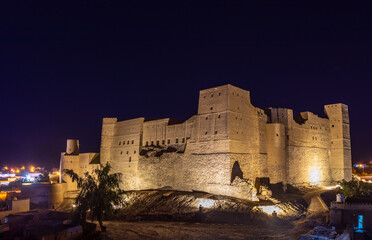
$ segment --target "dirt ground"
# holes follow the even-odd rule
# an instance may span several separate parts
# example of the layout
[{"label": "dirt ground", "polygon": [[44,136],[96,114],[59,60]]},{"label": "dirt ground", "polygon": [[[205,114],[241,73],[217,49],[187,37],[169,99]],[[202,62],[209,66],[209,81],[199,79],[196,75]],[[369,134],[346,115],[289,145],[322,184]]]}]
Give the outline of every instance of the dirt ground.
[{"label": "dirt ground", "polygon": [[273,224],[262,226],[257,226],[238,224],[224,224],[202,223],[178,222],[164,222],[160,221],[152,222],[137,222],[115,221],[107,221],[103,223],[107,228],[106,232],[101,234],[100,239],[106,240],[123,239],[298,239],[302,233],[306,233],[310,228],[304,228],[288,224],[278,223],[277,225]]},{"label": "dirt ground", "polygon": [[[300,235],[306,233],[314,227],[325,222],[326,217],[307,212],[311,197],[320,195],[319,189],[313,189],[305,194],[307,201],[303,198],[304,194],[296,192],[289,195],[283,195],[281,201],[276,206],[280,207],[281,212],[275,217],[256,209],[257,206],[271,206],[275,203],[270,200],[262,200],[258,203],[233,198],[225,196],[214,196],[210,194],[198,192],[162,191],[155,190],[149,191],[133,191],[126,194],[125,199],[127,204],[119,211],[115,220],[105,221],[106,232],[98,233],[93,239],[111,240],[118,239],[299,239]],[[199,204],[200,199],[210,199],[215,204],[211,207],[200,211]]]}]

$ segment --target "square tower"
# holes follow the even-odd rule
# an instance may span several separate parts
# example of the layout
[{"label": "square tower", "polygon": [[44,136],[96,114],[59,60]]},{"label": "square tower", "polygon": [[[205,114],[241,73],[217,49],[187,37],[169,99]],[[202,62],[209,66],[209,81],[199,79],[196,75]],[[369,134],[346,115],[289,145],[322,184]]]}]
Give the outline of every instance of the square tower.
[{"label": "square tower", "polygon": [[325,105],[325,112],[328,117],[330,121],[331,145],[331,149],[330,166],[331,174],[333,181],[339,181],[343,179],[347,181],[351,180],[352,176],[351,146],[350,135],[350,127],[348,107],[347,105],[341,103],[337,104]]}]

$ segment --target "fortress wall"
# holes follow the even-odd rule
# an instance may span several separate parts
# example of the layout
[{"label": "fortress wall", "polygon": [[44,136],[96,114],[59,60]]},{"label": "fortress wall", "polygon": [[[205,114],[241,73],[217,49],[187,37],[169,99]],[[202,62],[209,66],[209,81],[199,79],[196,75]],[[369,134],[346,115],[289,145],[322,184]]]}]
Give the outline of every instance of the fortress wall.
[{"label": "fortress wall", "polygon": [[112,140],[110,155],[110,162],[114,173],[115,172],[121,173],[125,176],[128,176],[125,180],[135,187],[135,182],[133,179],[137,173],[137,169],[139,154],[141,143],[141,138],[143,130],[143,126],[144,118],[137,118],[133,119],[119,122],[115,125]]},{"label": "fortress wall", "polygon": [[79,154],[79,164],[80,168],[79,173],[81,177],[85,172],[93,172],[91,171],[99,166],[99,164],[91,164],[92,159],[100,156],[99,155],[98,153],[81,153],[83,154]]},{"label": "fortress wall", "polygon": [[173,124],[169,125],[169,119],[162,119],[158,120],[148,121],[144,123],[143,138],[143,146],[159,145],[163,146],[165,145],[178,144],[186,143],[186,140],[191,138],[193,135],[195,139],[194,126],[194,118],[190,120],[190,121],[178,124]]},{"label": "fortress wall", "polygon": [[102,164],[106,164],[106,162],[109,162],[111,158],[111,149],[114,133],[114,129],[117,122],[117,118],[103,118],[102,126],[101,139],[101,143],[100,152],[101,158],[100,160]]},{"label": "fortress wall", "polygon": [[[260,109],[250,108],[250,112],[247,114],[243,114],[231,112],[229,120],[229,129],[230,149],[230,153],[243,154],[241,155],[236,155],[240,157],[239,163],[242,169],[244,177],[245,178],[255,179],[257,177],[266,177],[268,173],[267,166],[266,141],[266,116],[264,116]],[[233,165],[234,161],[230,163]]]},{"label": "fortress wall", "polygon": [[68,169],[73,170],[78,174],[80,175],[79,155],[66,155],[65,153],[61,153],[60,169],[61,175],[61,180],[62,182],[66,182],[66,190],[68,191],[72,191],[77,190],[77,183],[72,181],[71,177],[67,175],[67,174],[63,172],[64,169]]},{"label": "fortress wall", "polygon": [[167,186],[175,187],[176,183],[175,178],[180,172],[174,172],[177,171],[182,171],[181,155],[175,153],[173,154],[164,154],[160,157],[150,157],[140,156],[138,168],[138,185],[139,189],[150,189],[161,188]]},{"label": "fortress wall", "polygon": [[215,162],[215,158],[210,158],[212,155],[190,155],[174,153],[166,153],[159,157],[147,157],[141,156],[139,164],[139,186],[142,188],[159,188],[167,186],[170,186],[176,189],[190,190],[201,190],[200,186],[208,183],[215,184],[221,180],[214,175],[211,176],[211,172],[216,173],[214,167],[210,166]]},{"label": "fortress wall", "polygon": [[232,181],[235,175],[234,173],[236,169],[234,169],[237,163],[239,164],[240,169],[242,172],[242,178],[254,180],[257,177],[267,177],[267,170],[265,170],[267,167],[267,154],[262,154],[255,152],[257,153],[235,153],[237,154],[231,153],[230,156],[231,156],[230,163],[231,175],[232,175],[231,179]]},{"label": "fortress wall", "polygon": [[238,177],[246,179],[252,178],[253,174],[254,176],[254,171],[258,169],[253,169],[253,163],[252,165],[253,158],[253,154],[249,153],[244,153],[242,154],[231,154],[230,163],[231,174],[230,175],[230,181],[233,182],[236,176],[237,177]]},{"label": "fortress wall", "polygon": [[[259,110],[251,105],[250,99],[250,95],[249,91],[242,90],[242,89],[231,86],[229,86],[229,100],[228,98],[229,107],[228,125],[229,131],[229,139],[233,140],[244,141],[248,142],[246,148],[259,147]],[[243,153],[245,148],[238,150],[238,152]]]},{"label": "fortress wall", "polygon": [[230,152],[233,153],[259,153],[260,151],[261,137],[263,137],[261,128],[265,126],[265,122],[262,121],[256,112],[252,114],[242,114],[231,112],[229,112],[229,126]]},{"label": "fortress wall", "polygon": [[330,136],[329,132],[322,130],[317,130],[309,129],[309,127],[305,125],[303,126],[296,123],[294,123],[292,128],[289,132],[289,136],[290,136],[288,145],[290,145],[308,147],[330,148]]},{"label": "fortress wall", "polygon": [[167,136],[166,132],[166,128],[168,124],[169,120],[169,118],[165,118],[167,119],[162,119],[144,122],[143,127],[143,145],[147,146],[152,145],[165,145],[166,143]]},{"label": "fortress wall", "polygon": [[[137,126],[136,119],[120,122],[115,119],[104,119],[102,134],[101,159],[111,161],[115,170],[124,173],[126,184],[130,189],[153,188],[171,185],[175,188],[188,190],[193,189],[213,192],[235,194],[231,189],[234,185],[230,184],[234,177],[239,175],[243,178],[270,177],[272,182],[286,181],[291,184],[322,183],[328,183],[331,179],[330,174],[336,179],[351,175],[350,133],[347,106],[341,104],[327,105],[325,109],[329,119],[320,117],[310,112],[303,112],[299,115],[293,116],[292,109],[278,108],[262,110],[253,106],[250,99],[250,92],[230,85],[226,85],[218,87],[202,90],[199,95],[198,115],[192,117],[183,123],[175,124],[169,118],[145,122]],[[185,154],[165,153],[159,158],[154,156],[147,158],[138,155],[140,147],[146,143],[156,145],[169,145],[186,144]],[[136,143],[123,146],[119,144],[123,137],[134,139]],[[124,157],[133,157],[132,162]]]},{"label": "fortress wall", "polygon": [[352,177],[351,154],[350,128],[348,106],[344,104],[333,104],[325,106],[325,112],[330,120],[329,125],[330,130],[331,134],[331,157],[330,161],[331,173],[334,181],[339,181],[343,179],[349,181]]},{"label": "fortress wall", "polygon": [[[267,153],[267,145],[266,138],[267,140],[266,133],[267,117],[263,110],[257,108],[258,119],[259,135],[258,133],[259,139],[259,152],[262,153]],[[265,173],[268,174],[268,172]],[[266,170],[267,172],[267,169]]]},{"label": "fortress wall", "polygon": [[196,129],[197,123],[197,117],[198,116],[194,115],[185,122],[186,126],[186,138],[187,142],[196,142],[197,134],[197,127]]},{"label": "fortress wall", "polygon": [[221,153],[228,153],[229,151],[230,140],[217,140],[215,141],[204,142],[188,143],[186,148],[185,153],[190,154],[202,154]]},{"label": "fortress wall", "polygon": [[252,199],[253,190],[252,185],[242,183],[239,187],[230,184],[230,154],[191,154],[165,153],[160,157],[146,157],[140,155],[138,175],[138,185],[139,189],[149,189],[166,187],[167,186],[175,189],[189,191],[195,190],[200,191],[204,191],[212,193],[233,196],[248,199]]},{"label": "fortress wall", "polygon": [[257,114],[244,114],[232,112],[229,112],[228,117],[229,139],[234,140],[247,142],[244,148],[238,149],[235,147],[234,151],[244,153],[246,148],[258,148],[259,144],[259,133],[258,118]]},{"label": "fortress wall", "polygon": [[314,114],[307,112],[301,113],[301,115],[306,121],[300,124],[293,120],[291,125],[292,127],[288,129],[289,138],[288,145],[300,146],[307,147],[330,148],[330,130],[328,126],[329,124],[329,119],[321,118]]},{"label": "fortress wall", "polygon": [[228,110],[234,112],[246,114],[251,114],[254,112],[254,108],[251,103],[250,96],[250,92],[231,85],[227,85],[228,89]]},{"label": "fortress wall", "polygon": [[175,144],[186,143],[186,123],[182,123],[180,124],[175,124],[166,126],[166,130],[167,138],[166,144]]},{"label": "fortress wall", "polygon": [[331,180],[330,173],[331,175],[329,162],[330,158],[330,130],[328,126],[329,119],[321,118],[314,114],[309,112],[304,112],[300,115],[305,121],[300,124],[293,120],[291,125],[293,126],[288,129],[287,135],[289,136],[287,150],[287,182],[291,184],[301,184],[305,183],[316,184],[329,184]]},{"label": "fortress wall", "polygon": [[329,149],[323,148],[312,147],[292,146],[288,146],[287,149],[287,183],[292,184],[302,184],[306,183],[317,184],[328,184],[331,180],[330,175],[329,160],[330,154]]},{"label": "fortress wall", "polygon": [[59,206],[63,201],[64,197],[64,194],[66,190],[66,183],[51,184],[49,183],[31,183],[33,184],[26,185],[22,185],[21,188],[22,196],[30,199],[30,202],[34,204],[45,204],[46,206],[51,208]]},{"label": "fortress wall", "polygon": [[200,91],[199,96],[198,114],[203,114],[207,113],[220,112],[227,111],[228,109],[228,89],[230,85],[226,85],[218,87],[202,90]]},{"label": "fortress wall", "polygon": [[268,177],[268,162],[267,153],[257,153],[253,155],[253,166],[251,172],[252,173],[251,176],[253,176],[249,179],[255,179],[256,177],[260,177],[260,178],[264,177]]},{"label": "fortress wall", "polygon": [[293,118],[293,111],[292,109],[282,108],[269,108],[264,111],[268,118],[268,122],[271,123],[281,123],[287,128],[285,129],[293,127],[292,126]]},{"label": "fortress wall", "polygon": [[267,176],[269,176],[271,183],[286,182],[286,139],[285,128],[283,124],[277,123],[266,124],[267,153],[268,161],[268,172]]},{"label": "fortress wall", "polygon": [[[219,113],[214,113],[198,115],[196,117],[196,125],[198,129],[197,132],[197,137],[196,141],[202,142],[218,140],[223,140],[228,139],[228,131],[227,126],[228,116],[227,112],[217,112]],[[218,149],[215,150],[219,151]]]},{"label": "fortress wall", "polygon": [[214,185],[225,184],[230,184],[230,161],[229,154],[222,153],[220,154],[199,154],[185,155],[183,158],[183,162],[182,166],[183,172],[178,182],[179,186],[184,186],[188,189],[200,190],[203,191],[214,188]]},{"label": "fortress wall", "polygon": [[83,175],[87,170],[88,172],[89,163],[91,159],[92,155],[91,157],[90,153],[81,153],[83,154],[79,154],[79,173],[78,171],[79,176],[83,176]]}]

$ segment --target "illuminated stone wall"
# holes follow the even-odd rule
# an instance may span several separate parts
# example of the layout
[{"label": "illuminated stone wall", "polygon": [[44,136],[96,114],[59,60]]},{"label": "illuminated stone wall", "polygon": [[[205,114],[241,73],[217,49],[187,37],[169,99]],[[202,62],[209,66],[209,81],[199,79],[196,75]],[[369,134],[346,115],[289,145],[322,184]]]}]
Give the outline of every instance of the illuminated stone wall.
[{"label": "illuminated stone wall", "polygon": [[230,168],[230,164],[231,154],[197,154],[165,153],[159,157],[148,157],[140,156],[138,168],[138,187],[141,189],[155,189],[167,187],[189,191],[195,190],[238,197],[239,198],[252,199],[255,193],[252,184],[243,182],[238,186],[231,184],[230,179],[231,175]]},{"label": "illuminated stone wall", "polygon": [[60,181],[66,183],[66,191],[73,191],[77,190],[77,183],[72,181],[71,177],[64,173],[63,170],[66,169],[74,170],[76,173],[80,174],[80,172],[79,155],[67,155],[65,152],[61,153],[60,166]]},{"label": "illuminated stone wall", "polygon": [[[306,184],[327,184],[336,181],[330,169],[331,149],[331,139],[330,120],[326,118],[322,118],[310,112],[303,112],[294,117],[292,109],[276,108],[272,108],[266,110],[270,122],[283,124],[285,130],[283,142],[277,142],[285,151],[285,164],[286,172],[284,181],[288,183],[297,185]],[[278,161],[282,158],[283,152],[278,153],[272,143],[268,147],[270,163]],[[272,142],[273,138],[268,138],[268,143]],[[280,154],[280,156],[274,157],[274,154]],[[278,137],[282,136],[283,132]]]},{"label": "illuminated stone wall", "polygon": [[329,150],[323,148],[292,146],[288,146],[287,149],[288,156],[287,163],[287,183],[297,185],[308,184],[306,183],[315,184],[329,184],[331,180],[329,166]]},{"label": "illuminated stone wall", "polygon": [[[114,171],[124,173],[124,189],[134,189],[155,188],[168,186],[183,190],[200,190],[237,196],[238,189],[243,189],[244,184],[239,187],[233,184],[235,177],[253,180],[257,177],[269,177],[272,183],[280,182],[299,185],[304,184],[328,184],[333,181],[351,178],[351,153],[348,112],[347,105],[335,104],[325,106],[327,117],[323,118],[309,112],[303,112],[294,117],[292,109],[278,108],[259,109],[251,104],[250,92],[230,85],[201,90],[199,96],[198,113],[184,122],[176,121],[169,118],[152,120],[141,118],[123,121],[119,121],[115,118],[104,118],[102,126],[101,153],[101,163],[110,162]],[[160,156],[153,155],[145,157],[139,154],[145,148],[157,147],[158,150],[165,148],[183,146],[181,153],[165,153]]]},{"label": "illuminated stone wall", "polygon": [[349,115],[348,110],[348,106],[344,104],[334,104],[330,105],[325,105],[325,112],[330,120],[331,144],[331,153],[330,166],[331,174],[336,181],[343,180],[341,179],[351,180],[352,167],[351,160],[351,149],[350,128]]},{"label": "illuminated stone wall", "polygon": [[275,123],[271,123],[266,125],[266,138],[268,158],[268,175],[270,178],[270,182],[273,183],[283,182],[285,183],[287,182],[286,175],[286,139],[285,128],[283,124]]},{"label": "illuminated stone wall", "polygon": [[[64,182],[66,186],[63,191],[73,191],[77,190],[77,183],[72,181],[71,177],[66,174],[63,170],[67,169],[72,170],[80,176],[83,176],[86,171],[91,172],[95,168],[99,167],[99,153],[79,153],[78,140],[67,140],[67,145],[66,152],[61,153],[60,164],[60,183]],[[70,151],[70,154],[66,153]]]}]

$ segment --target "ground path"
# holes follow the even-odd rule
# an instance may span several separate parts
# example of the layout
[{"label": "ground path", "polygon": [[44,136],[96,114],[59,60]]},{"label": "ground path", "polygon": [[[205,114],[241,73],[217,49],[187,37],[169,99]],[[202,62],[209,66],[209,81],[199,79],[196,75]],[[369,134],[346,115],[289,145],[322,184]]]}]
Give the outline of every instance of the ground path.
[{"label": "ground path", "polygon": [[309,206],[309,211],[318,212],[328,212],[329,210],[327,206],[324,202],[322,198],[321,199],[321,194],[330,190],[324,189],[323,188],[321,189],[310,191],[303,196],[304,200],[308,202]]},{"label": "ground path", "polygon": [[298,230],[289,224],[285,225],[258,226],[234,224],[214,224],[200,223],[178,222],[163,222],[159,221],[153,222],[136,222],[114,221],[107,221],[103,224],[108,227],[106,233],[102,233],[102,239],[110,240],[123,239],[296,239],[299,235]]}]

